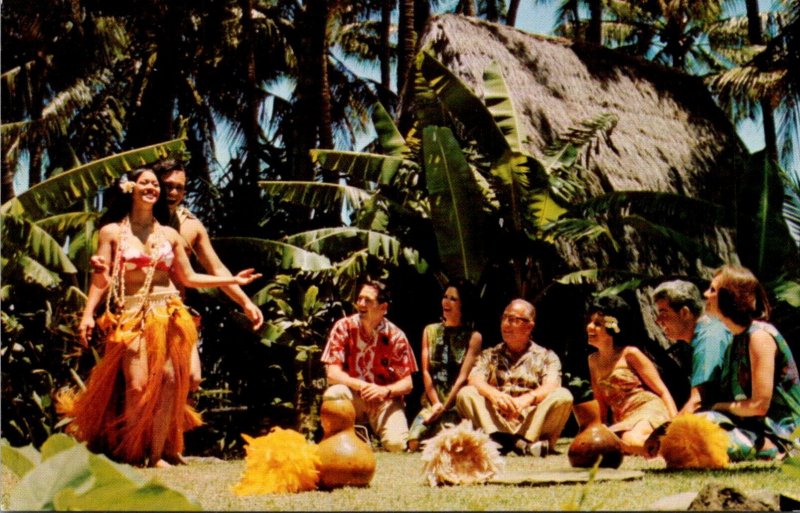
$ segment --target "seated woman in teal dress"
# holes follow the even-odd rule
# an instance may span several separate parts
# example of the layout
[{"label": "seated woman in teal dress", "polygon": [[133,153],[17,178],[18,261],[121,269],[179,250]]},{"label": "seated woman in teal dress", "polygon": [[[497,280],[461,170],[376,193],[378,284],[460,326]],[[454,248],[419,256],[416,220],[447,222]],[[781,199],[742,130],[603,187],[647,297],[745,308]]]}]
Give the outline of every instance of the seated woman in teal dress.
[{"label": "seated woman in teal dress", "polygon": [[727,430],[730,441],[728,451],[731,461],[782,458],[793,445],[800,450],[800,442],[795,431],[800,425],[800,379],[796,362],[786,341],[774,326],[765,321],[769,318],[770,308],[764,288],[750,270],[740,266],[726,265],[717,271],[705,295],[707,312],[719,318],[734,336],[722,369],[721,401],[713,405],[712,411],[702,413]]},{"label": "seated woman in teal dress", "polygon": [[[675,402],[652,361],[639,348],[628,344],[632,335],[632,317],[630,307],[618,296],[598,298],[589,308],[586,330],[589,344],[597,348],[597,352],[591,354],[588,359],[593,394],[600,407],[601,421],[621,438],[625,453],[646,456],[644,445],[652,431],[678,414]],[[609,423],[609,408],[611,415]]]},{"label": "seated woman in teal dress", "polygon": [[442,300],[442,321],[425,326],[423,333],[421,355],[422,374],[425,391],[421,399],[422,409],[413,421],[409,434],[408,447],[409,451],[416,451],[422,439],[432,434],[432,428],[442,422],[458,423],[460,419],[455,408],[455,403],[458,392],[466,383],[470,372],[482,348],[482,335],[472,327],[478,299],[472,285],[464,279],[447,285]]}]

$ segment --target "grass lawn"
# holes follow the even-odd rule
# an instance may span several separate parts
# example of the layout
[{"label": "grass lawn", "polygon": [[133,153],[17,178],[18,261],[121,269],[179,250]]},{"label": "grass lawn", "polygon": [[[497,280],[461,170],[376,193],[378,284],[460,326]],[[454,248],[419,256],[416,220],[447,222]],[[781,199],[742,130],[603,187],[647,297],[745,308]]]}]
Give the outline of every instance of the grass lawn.
[{"label": "grass lawn", "polygon": [[[370,486],[362,489],[348,488],[327,492],[319,491],[296,494],[238,497],[229,490],[239,479],[244,469],[244,460],[228,461],[213,459],[192,458],[189,465],[164,469],[139,469],[146,476],[155,478],[195,499],[207,510],[301,510],[305,511],[350,510],[376,511],[383,510],[556,510],[572,509],[589,510],[648,510],[658,499],[686,492],[697,492],[706,484],[712,482],[735,486],[746,493],[763,490],[779,493],[797,493],[799,487],[797,481],[781,470],[778,463],[766,462],[739,463],[723,471],[667,471],[661,459],[649,461],[638,457],[627,457],[620,468],[626,470],[642,470],[645,474],[643,478],[631,481],[607,481],[590,483],[530,486],[494,485],[447,487],[430,487],[424,479],[420,454],[392,454],[378,451],[376,473]],[[509,456],[505,458],[507,472],[527,472],[568,469],[569,465],[565,452],[569,440],[563,438],[558,448],[564,454],[543,458]],[[3,467],[1,509],[8,509],[8,496],[17,479]]]}]

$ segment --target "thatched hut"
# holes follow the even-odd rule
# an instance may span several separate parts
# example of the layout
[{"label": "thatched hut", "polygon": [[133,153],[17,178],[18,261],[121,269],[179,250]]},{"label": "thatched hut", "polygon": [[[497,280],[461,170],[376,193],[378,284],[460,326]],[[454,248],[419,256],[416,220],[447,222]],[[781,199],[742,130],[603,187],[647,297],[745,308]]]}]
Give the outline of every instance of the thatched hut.
[{"label": "thatched hut", "polygon": [[[601,144],[590,160],[585,186],[594,194],[613,191],[653,191],[670,192],[713,202],[733,209],[737,176],[741,173],[747,153],[735,130],[699,78],[609,49],[560,38],[529,34],[514,28],[456,15],[432,17],[420,39],[420,48],[427,48],[481,97],[483,93],[482,73],[493,61],[500,64],[513,101],[526,151],[537,157],[559,134],[605,112],[618,116],[618,123],[607,144]],[[693,256],[671,251],[666,254],[653,241],[641,240],[631,233],[627,241],[625,264],[630,270],[654,276],[678,275],[708,277],[712,269]],[[559,253],[573,270],[597,267],[604,257],[592,248],[559,242]],[[721,228],[702,234],[709,247],[724,261],[736,260],[732,228]],[[645,313],[645,321],[650,335],[665,342],[649,316]],[[650,303],[645,294],[638,294],[643,307]],[[404,101],[404,109],[414,109]]]}]

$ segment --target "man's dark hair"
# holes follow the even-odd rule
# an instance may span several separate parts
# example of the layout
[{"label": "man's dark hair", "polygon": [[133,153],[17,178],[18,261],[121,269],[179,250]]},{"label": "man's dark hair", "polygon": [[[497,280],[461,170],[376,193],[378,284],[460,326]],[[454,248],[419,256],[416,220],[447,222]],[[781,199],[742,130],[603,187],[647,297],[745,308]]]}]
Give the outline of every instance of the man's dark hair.
[{"label": "man's dark hair", "polygon": [[364,286],[369,286],[376,289],[378,293],[377,298],[378,303],[391,303],[391,295],[387,286],[384,282],[378,280],[366,279],[361,285],[358,290],[360,291]]},{"label": "man's dark hair", "polygon": [[153,164],[152,169],[160,181],[167,173],[178,170],[185,172],[185,163],[180,160],[172,158],[165,158]]}]

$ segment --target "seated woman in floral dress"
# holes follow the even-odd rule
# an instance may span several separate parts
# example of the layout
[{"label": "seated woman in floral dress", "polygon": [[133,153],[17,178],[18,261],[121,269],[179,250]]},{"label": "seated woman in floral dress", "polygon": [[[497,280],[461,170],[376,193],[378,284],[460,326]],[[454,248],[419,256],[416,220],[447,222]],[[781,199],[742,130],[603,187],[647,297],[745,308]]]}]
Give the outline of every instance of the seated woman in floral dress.
[{"label": "seated woman in floral dress", "polygon": [[447,286],[442,299],[442,322],[430,324],[424,328],[421,353],[422,373],[425,391],[421,399],[422,409],[413,422],[410,429],[408,445],[410,451],[417,450],[422,439],[431,432],[431,428],[443,421],[458,423],[459,417],[455,409],[455,403],[458,392],[466,383],[470,372],[482,347],[482,335],[473,329],[472,322],[477,300],[477,296],[469,282],[462,280]]},{"label": "seated woman in floral dress", "polygon": [[[587,335],[589,344],[597,348],[597,352],[591,354],[588,360],[594,396],[600,407],[601,421],[621,438],[625,453],[646,456],[644,444],[653,430],[677,414],[675,402],[652,361],[638,348],[628,344],[632,329],[630,307],[620,298],[612,296],[599,298],[588,309]],[[607,417],[611,409],[611,422]]]},{"label": "seated woman in floral dress", "polygon": [[707,312],[719,318],[734,336],[722,369],[721,401],[713,405],[712,411],[701,413],[727,430],[730,439],[728,453],[732,461],[780,458],[793,446],[800,447],[796,431],[800,424],[800,379],[796,362],[785,339],[775,327],[767,322],[770,306],[763,287],[750,270],[740,266],[726,265],[718,270],[705,294]]}]

